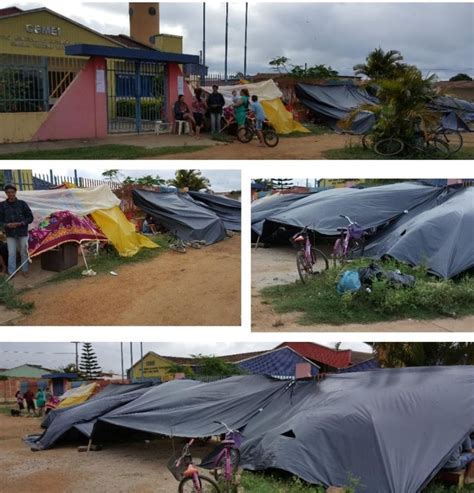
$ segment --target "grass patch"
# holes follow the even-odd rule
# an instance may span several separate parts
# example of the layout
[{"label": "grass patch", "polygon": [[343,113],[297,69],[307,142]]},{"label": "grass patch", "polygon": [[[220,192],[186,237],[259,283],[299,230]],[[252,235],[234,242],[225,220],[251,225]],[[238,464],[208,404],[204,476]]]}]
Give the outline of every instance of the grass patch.
[{"label": "grass patch", "polygon": [[5,154],[0,154],[0,159],[5,160],[26,160],[31,159],[54,160],[71,159],[96,160],[103,159],[136,159],[148,157],[158,157],[169,154],[189,153],[205,149],[209,147],[204,145],[193,145],[178,147],[168,146],[152,148],[148,148],[130,145],[107,144],[103,145],[74,148],[23,151],[21,152]]},{"label": "grass patch", "polygon": [[327,323],[337,325],[348,323],[369,323],[410,318],[427,320],[442,317],[456,318],[474,313],[474,278],[468,275],[458,280],[441,280],[429,275],[424,267],[412,268],[393,259],[378,263],[386,270],[400,269],[403,273],[416,276],[416,284],[414,288],[398,289],[391,287],[383,280],[374,282],[371,293],[361,290],[353,294],[347,293],[341,296],[336,293],[336,286],[342,270],[356,270],[371,263],[371,259],[358,259],[345,266],[332,267],[322,275],[304,285],[298,281],[291,284],[274,286],[263,289],[262,294],[264,301],[271,303],[278,313],[298,311],[303,313],[298,323],[307,324]]},{"label": "grass patch", "polygon": [[15,408],[16,410],[18,406],[14,406],[13,402],[11,406],[10,406],[6,404],[2,405],[0,405],[0,415],[11,415],[11,409]]},{"label": "grass patch", "polygon": [[422,493],[465,493],[474,492],[474,484],[466,485],[460,489],[453,485],[446,485],[442,483],[434,482],[427,487]]},{"label": "grass patch", "polygon": [[[391,160],[408,159],[413,160],[428,159],[421,154],[413,156],[396,156],[386,157],[380,156],[371,150],[365,149],[361,146],[357,145],[348,145],[347,147],[322,151],[322,155],[328,159],[351,160]],[[449,160],[461,160],[474,159],[474,147],[465,147],[450,157]]]},{"label": "grass patch", "polygon": [[241,482],[241,486],[243,486],[245,493],[325,493],[325,487],[310,485],[295,476],[288,478],[279,478],[275,476],[258,473],[253,473],[245,471],[242,475]]},{"label": "grass patch", "polygon": [[[129,264],[151,260],[159,255],[168,248],[169,240],[169,235],[161,235],[154,236],[148,236],[151,240],[161,247],[156,249],[143,248],[135,255],[131,257],[121,257],[113,247],[109,247],[101,251],[98,257],[86,259],[90,268],[99,274],[113,271],[118,267]],[[61,282],[66,280],[83,278],[82,273],[84,266],[72,268],[59,273],[45,282],[47,283],[56,282]]]},{"label": "grass patch", "polygon": [[17,292],[15,292],[13,285],[6,281],[6,278],[2,278],[0,281],[0,304],[5,305],[6,309],[17,310],[24,314],[30,314],[34,307],[34,302],[26,302],[22,301]]}]

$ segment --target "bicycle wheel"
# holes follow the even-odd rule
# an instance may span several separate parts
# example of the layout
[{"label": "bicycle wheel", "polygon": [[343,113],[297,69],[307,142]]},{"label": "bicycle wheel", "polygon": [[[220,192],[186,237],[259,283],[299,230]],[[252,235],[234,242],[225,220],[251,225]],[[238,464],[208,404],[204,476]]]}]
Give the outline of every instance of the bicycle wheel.
[{"label": "bicycle wheel", "polygon": [[269,147],[275,147],[279,142],[279,138],[277,134],[274,130],[271,129],[263,131],[263,137],[265,144]]},{"label": "bicycle wheel", "polygon": [[394,138],[386,138],[388,139],[383,139],[379,141],[374,145],[373,149],[375,153],[381,156],[394,156],[399,154],[403,151],[404,147],[404,143],[400,139]]},{"label": "bicycle wheel", "polygon": [[312,274],[319,274],[323,272],[329,268],[329,261],[326,255],[320,250],[313,247],[311,249],[312,256],[315,261],[312,267]]},{"label": "bicycle wheel", "polygon": [[357,240],[351,239],[346,257],[347,258],[351,258],[353,253],[356,252],[360,253],[360,256],[363,256],[365,245],[365,240],[363,239]]},{"label": "bicycle wheel", "polygon": [[205,476],[200,475],[198,476],[200,485],[198,490],[195,487],[193,477],[189,477],[185,478],[179,483],[178,492],[181,493],[221,493],[219,488],[217,484],[211,479]]},{"label": "bicycle wheel", "polygon": [[252,140],[253,136],[253,132],[247,127],[246,126],[238,128],[237,137],[240,142],[244,143],[248,143]]},{"label": "bicycle wheel", "polygon": [[425,153],[432,157],[436,159],[447,159],[451,154],[449,146],[446,142],[436,137],[433,138],[428,140],[427,139]]},{"label": "bicycle wheel", "polygon": [[222,457],[220,461],[216,465],[214,472],[214,477],[217,482],[222,481],[225,486],[226,490],[230,492],[232,489],[234,476],[237,471],[238,467],[240,463],[240,450],[231,448],[233,449],[229,449],[232,468],[232,478],[226,480],[224,476],[225,466],[225,456]]},{"label": "bicycle wheel", "polygon": [[303,250],[300,250],[297,252],[296,259],[298,273],[302,282],[302,283],[306,283],[310,279],[312,275],[312,268],[308,263],[306,259],[305,254]]},{"label": "bicycle wheel", "polygon": [[362,137],[362,145],[364,149],[369,150],[373,150],[374,144],[374,136],[371,134],[364,134]]},{"label": "bicycle wheel", "polygon": [[338,238],[335,243],[334,245],[332,254],[333,262],[334,267],[336,267],[337,263],[343,263],[344,255],[343,240],[342,238]]},{"label": "bicycle wheel", "polygon": [[461,133],[457,131],[450,131],[444,130],[437,133],[436,136],[438,139],[446,143],[448,146],[451,154],[458,152],[463,146],[463,138]]}]

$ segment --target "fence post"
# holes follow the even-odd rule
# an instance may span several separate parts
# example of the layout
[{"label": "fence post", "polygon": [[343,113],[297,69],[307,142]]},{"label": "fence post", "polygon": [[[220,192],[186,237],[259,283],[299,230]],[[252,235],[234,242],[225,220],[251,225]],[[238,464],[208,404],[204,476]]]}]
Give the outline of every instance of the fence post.
[{"label": "fence post", "polygon": [[141,133],[141,72],[140,74],[141,62],[136,60],[135,65],[135,109],[136,125],[137,133]]},{"label": "fence post", "polygon": [[78,185],[78,178],[77,171],[78,170],[74,169],[74,183],[77,188]]}]

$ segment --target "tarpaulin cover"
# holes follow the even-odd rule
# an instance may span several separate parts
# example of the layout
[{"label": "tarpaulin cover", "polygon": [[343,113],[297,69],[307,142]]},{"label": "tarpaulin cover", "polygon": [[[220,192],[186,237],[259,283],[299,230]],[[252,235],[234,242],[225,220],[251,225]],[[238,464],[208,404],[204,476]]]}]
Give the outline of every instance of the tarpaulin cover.
[{"label": "tarpaulin cover", "polygon": [[245,439],[241,451],[243,467],[256,470],[275,468],[291,472],[311,483],[338,486],[349,485],[351,477],[358,478],[362,486],[356,489],[357,493],[417,493],[440,469],[454,450],[474,427],[474,366],[458,367],[404,368],[332,375],[320,382],[297,382],[291,391],[279,394],[264,410],[253,418],[244,430]]},{"label": "tarpaulin cover", "polygon": [[280,224],[302,228],[306,226],[313,230],[325,235],[338,235],[337,228],[347,226],[347,221],[339,215],[347,215],[364,229],[376,228],[403,215],[405,211],[409,211],[424,202],[432,200],[442,193],[443,188],[414,183],[404,182],[361,189],[345,188],[337,188],[310,195],[291,204],[284,210],[274,215],[268,217],[263,228],[263,235],[267,235]]},{"label": "tarpaulin cover", "polygon": [[66,210],[77,216],[85,216],[99,210],[108,209],[120,205],[120,201],[106,185],[91,189],[73,188],[64,188],[52,190],[26,191],[18,191],[17,195],[19,199],[26,201],[31,209],[36,222],[39,222],[52,213]]},{"label": "tarpaulin cover", "polygon": [[[342,130],[338,125],[338,121],[346,117],[355,109],[363,105],[372,105],[378,102],[377,98],[370,96],[365,89],[351,85],[337,85],[331,86],[325,85],[297,84],[295,87],[295,93],[301,103],[313,111],[322,115],[326,118],[330,126],[335,129]],[[373,113],[369,111],[362,111],[355,117],[350,129],[344,129],[344,132],[350,130],[352,133],[359,134],[367,133],[375,123],[375,117]]]},{"label": "tarpaulin cover", "polygon": [[74,407],[63,409],[56,409],[53,413],[53,417],[48,424],[47,428],[40,437],[31,436],[27,438],[27,442],[34,448],[40,450],[49,448],[58,440],[71,430],[75,429],[84,434],[85,431],[92,431],[93,427],[97,418],[106,413],[135,399],[148,390],[148,386],[140,385],[136,387],[125,389],[129,391],[120,393],[112,392],[100,397],[100,393],[94,398]]},{"label": "tarpaulin cover", "polygon": [[241,231],[241,203],[240,201],[217,195],[206,193],[189,191],[188,194],[194,200],[201,205],[203,205],[216,214],[223,220],[226,228],[227,229],[235,231]]},{"label": "tarpaulin cover", "polygon": [[245,88],[249,90],[250,95],[257,95],[260,102],[261,102],[268,120],[272,123],[278,133],[285,134],[297,131],[300,132],[309,132],[309,130],[293,119],[292,113],[287,110],[281,100],[282,92],[271,78],[270,80],[254,83],[225,86],[219,86],[219,91],[224,97],[227,106],[232,105],[232,91],[236,90],[238,93]]},{"label": "tarpaulin cover", "polygon": [[282,194],[276,193],[278,194],[269,195],[254,201],[251,206],[251,223],[252,231],[259,236],[262,234],[263,225],[266,218],[273,216],[285,209],[288,205],[309,195],[310,194],[303,194],[296,193]]},{"label": "tarpaulin cover", "polygon": [[[355,118],[349,130],[338,125],[339,120],[344,119],[355,109],[363,105],[373,105],[379,102],[378,98],[369,95],[364,88],[351,85],[328,85],[296,84],[295,93],[301,103],[318,114],[323,115],[331,127],[337,130],[348,131],[357,134],[367,133],[375,123],[375,115],[369,110],[361,111]],[[465,123],[474,121],[474,103],[447,96],[438,96],[429,106],[432,110],[443,113],[441,123],[444,128],[451,130],[470,131],[469,126]]]},{"label": "tarpaulin cover", "polygon": [[450,278],[473,267],[474,263],[474,188],[470,187],[449,194],[445,202],[420,212],[396,223],[387,230],[380,233],[365,249],[365,255],[377,257],[388,255],[413,265],[426,265],[430,271],[444,278]]},{"label": "tarpaulin cover", "polygon": [[157,223],[163,225],[172,233],[183,240],[187,241],[198,240],[205,240],[209,245],[225,239],[226,234],[224,222],[213,212],[206,207],[198,204],[186,194],[160,193],[149,191],[137,190],[133,190],[133,200],[135,205],[152,216]]},{"label": "tarpaulin cover", "polygon": [[60,402],[56,408],[56,409],[60,409],[69,407],[77,405],[89,399],[94,393],[96,391],[97,385],[95,382],[90,384],[82,385],[78,387],[70,389],[60,396]]},{"label": "tarpaulin cover", "polygon": [[34,228],[29,231],[28,238],[28,246],[30,257],[34,257],[68,242],[80,243],[86,241],[103,241],[108,242],[107,238],[88,217],[80,217],[73,214],[68,211],[58,211],[47,217]]},{"label": "tarpaulin cover", "polygon": [[105,210],[98,210],[91,214],[93,219],[98,225],[111,243],[114,245],[120,256],[128,257],[133,256],[142,248],[158,248],[158,245],[145,236],[137,232],[134,225],[128,220],[118,206]]},{"label": "tarpaulin cover", "polygon": [[287,386],[286,382],[275,380],[259,375],[251,376],[236,376],[208,383],[194,383],[181,392],[176,392],[166,384],[155,387],[138,399],[121,408],[102,416],[101,421],[132,429],[171,436],[194,437],[205,437],[223,432],[221,425],[214,423],[215,420],[223,421],[231,427],[238,429],[246,424],[279,393]]}]

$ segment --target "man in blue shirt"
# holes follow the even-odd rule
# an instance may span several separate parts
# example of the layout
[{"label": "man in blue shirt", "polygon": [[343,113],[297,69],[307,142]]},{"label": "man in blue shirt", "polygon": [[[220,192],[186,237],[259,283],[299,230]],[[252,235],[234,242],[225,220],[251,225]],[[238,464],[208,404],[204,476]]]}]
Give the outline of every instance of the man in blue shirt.
[{"label": "man in blue shirt", "polygon": [[33,215],[30,208],[25,201],[20,200],[16,198],[17,188],[13,185],[6,185],[5,190],[8,199],[0,204],[0,226],[3,226],[7,240],[8,254],[8,274],[13,274],[17,269],[16,264],[17,246],[20,250],[23,275],[27,276],[28,270],[28,225],[33,222]]},{"label": "man in blue shirt", "polygon": [[259,139],[259,146],[265,147],[262,130],[264,121],[265,121],[266,117],[264,110],[261,104],[258,100],[258,95],[252,95],[251,100],[252,101],[250,105],[251,109],[254,113],[256,121],[255,128],[256,126],[256,132]]},{"label": "man in blue shirt", "polygon": [[470,463],[474,461],[474,453],[471,440],[469,435],[463,442],[453,453],[449,458],[443,468],[446,470],[456,471],[461,470],[469,466]]}]

